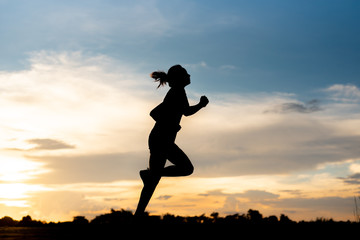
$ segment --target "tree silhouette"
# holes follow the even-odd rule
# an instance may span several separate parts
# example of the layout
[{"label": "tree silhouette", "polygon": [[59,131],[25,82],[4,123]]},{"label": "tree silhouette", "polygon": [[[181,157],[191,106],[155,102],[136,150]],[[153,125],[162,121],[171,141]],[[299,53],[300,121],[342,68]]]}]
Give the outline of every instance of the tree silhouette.
[{"label": "tree silhouette", "polygon": [[264,218],[264,221],[267,223],[274,224],[279,222],[277,217],[273,215],[271,216],[270,216],[266,218]]},{"label": "tree silhouette", "polygon": [[86,219],[85,216],[75,216],[73,220],[73,223],[78,224],[88,224],[89,222],[90,221]]},{"label": "tree silhouette", "polygon": [[289,219],[289,217],[283,214],[281,214],[280,219],[280,223],[292,223],[293,221]]},{"label": "tree silhouette", "polygon": [[[246,214],[242,214],[236,213],[222,217],[218,212],[214,212],[207,216],[204,214],[196,216],[178,216],[168,213],[162,216],[158,215],[149,215],[147,212],[143,217],[143,221],[139,224],[174,224],[203,225],[244,225],[248,226],[253,225],[265,225],[269,224],[278,226],[289,225],[295,226],[296,225],[306,226],[313,225],[347,225],[360,226],[360,223],[356,221],[354,222],[346,221],[348,222],[337,222],[332,219],[318,218],[314,221],[307,222],[303,221],[296,222],[290,219],[287,215],[281,214],[279,218],[274,215],[264,218],[262,214],[257,210],[249,209]],[[52,222],[48,223],[32,219],[29,215],[23,217],[20,221],[14,220],[10,217],[6,216],[0,219],[0,227],[35,227],[48,225],[49,226],[54,226],[58,225],[65,226],[91,226],[99,225],[102,226],[108,225],[119,226],[139,223],[140,222],[134,222],[134,216],[132,212],[124,209],[118,210],[111,209],[110,213],[103,214],[95,217],[94,219],[90,221],[83,216],[75,216],[71,222],[60,222],[56,223]]]},{"label": "tree silhouette", "polygon": [[32,220],[31,216],[27,215],[28,216],[24,216],[20,222],[19,221],[18,226],[31,227],[35,226],[39,226],[43,225],[43,222],[35,220]]},{"label": "tree silhouette", "polygon": [[8,216],[6,216],[0,219],[0,226],[7,226],[11,227],[16,225],[18,222],[14,220],[10,217]]},{"label": "tree silhouette", "polygon": [[260,212],[256,210],[249,209],[247,215],[248,220],[252,223],[261,223],[262,221],[262,214],[260,214]]}]

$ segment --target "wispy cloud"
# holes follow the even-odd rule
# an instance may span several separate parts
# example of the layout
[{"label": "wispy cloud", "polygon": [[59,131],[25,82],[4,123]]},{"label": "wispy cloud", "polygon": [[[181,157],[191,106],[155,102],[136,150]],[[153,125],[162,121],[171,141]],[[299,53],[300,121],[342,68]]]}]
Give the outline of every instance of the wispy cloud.
[{"label": "wispy cloud", "polygon": [[155,199],[162,200],[167,200],[171,198],[173,196],[171,195],[162,195],[158,197]]},{"label": "wispy cloud", "polygon": [[360,164],[358,163],[352,163],[349,167],[351,174],[345,177],[339,177],[337,178],[343,181],[344,181],[344,183],[353,185],[358,186],[360,185]]},{"label": "wispy cloud", "polygon": [[274,107],[273,109],[264,111],[264,113],[294,113],[292,112],[299,113],[310,113],[317,112],[322,110],[320,106],[319,105],[319,100],[315,99],[305,103],[283,103]]},{"label": "wispy cloud", "polygon": [[352,103],[356,103],[360,102],[360,90],[357,86],[350,84],[345,85],[343,84],[335,84],[323,90],[326,92],[330,94],[331,99],[332,99],[336,101],[347,102]]},{"label": "wispy cloud", "polygon": [[30,139],[26,141],[31,144],[35,144],[36,146],[30,150],[51,150],[66,149],[70,149],[75,148],[75,146],[68,144],[62,141],[53,139],[46,138],[44,139]]},{"label": "wispy cloud", "polygon": [[145,147],[144,151],[134,152],[124,152],[106,153],[108,152],[83,154],[70,153],[53,156],[53,154],[38,156],[28,156],[28,159],[31,160],[44,163],[48,169],[52,171],[44,174],[32,180],[31,183],[39,184],[44,182],[48,184],[67,184],[76,183],[97,182],[101,183],[106,182],[111,182],[119,180],[135,179],[139,179],[139,170],[147,166],[147,162],[148,154]]},{"label": "wispy cloud", "polygon": [[55,150],[68,149],[72,149],[76,147],[73,145],[68,144],[63,141],[54,139],[46,138],[41,138],[37,139],[27,139],[23,145],[25,146],[23,148],[19,147],[8,148],[4,148],[4,150],[21,151],[28,151]]},{"label": "wispy cloud", "polygon": [[201,61],[201,62],[189,64],[184,64],[183,66],[187,69],[194,71],[201,69],[205,69],[208,68],[208,64],[204,61]]},{"label": "wispy cloud", "polygon": [[220,68],[220,70],[233,70],[237,69],[237,67],[233,65],[221,65]]},{"label": "wispy cloud", "polygon": [[278,194],[274,194],[266,191],[260,190],[246,190],[245,192],[241,193],[224,193],[223,190],[219,189],[220,190],[214,190],[210,191],[205,194],[201,194],[201,196],[230,196],[242,198],[246,198],[250,200],[251,201],[261,201],[265,200],[274,199],[278,198],[280,196]]},{"label": "wispy cloud", "polygon": [[350,175],[346,177],[340,177],[338,178],[342,180],[346,183],[349,184],[360,185],[360,173],[357,173]]}]

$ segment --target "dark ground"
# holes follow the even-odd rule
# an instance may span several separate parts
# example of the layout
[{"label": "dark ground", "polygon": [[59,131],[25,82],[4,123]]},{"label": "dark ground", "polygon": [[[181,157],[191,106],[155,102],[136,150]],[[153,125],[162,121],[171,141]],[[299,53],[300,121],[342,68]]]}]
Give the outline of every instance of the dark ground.
[{"label": "dark ground", "polygon": [[0,239],[13,240],[26,239],[24,240],[82,239],[99,239],[103,240],[112,239],[165,239],[259,239],[269,238],[284,239],[298,239],[302,238],[311,239],[320,239],[341,237],[341,239],[352,238],[358,238],[360,231],[360,226],[357,224],[338,225],[324,224],[307,224],[303,225],[299,224],[288,225],[270,224],[228,224],[224,225],[204,224],[168,224],[146,225],[127,224],[119,225],[90,225],[76,226],[72,225],[66,226],[18,227],[0,227]]},{"label": "dark ground", "polygon": [[303,221],[297,222],[293,221],[283,214],[279,218],[275,216],[263,217],[260,211],[249,209],[247,214],[235,214],[224,217],[220,217],[218,213],[214,212],[210,217],[204,215],[198,216],[189,216],[185,217],[168,214],[161,216],[145,215],[141,217],[135,217],[131,211],[127,211],[123,209],[118,211],[111,209],[110,213],[102,214],[89,221],[83,216],[76,216],[72,222],[60,222],[56,223],[52,222],[48,223],[32,219],[30,216],[23,217],[21,221],[14,220],[10,217],[6,216],[0,219],[0,240],[75,240],[99,239],[103,240],[122,239],[159,240],[163,239],[172,240],[182,239],[186,240],[191,239],[265,239],[263,240],[273,239],[357,239],[360,232],[360,222],[341,221],[339,222],[328,219],[320,218],[314,221],[307,222]]}]

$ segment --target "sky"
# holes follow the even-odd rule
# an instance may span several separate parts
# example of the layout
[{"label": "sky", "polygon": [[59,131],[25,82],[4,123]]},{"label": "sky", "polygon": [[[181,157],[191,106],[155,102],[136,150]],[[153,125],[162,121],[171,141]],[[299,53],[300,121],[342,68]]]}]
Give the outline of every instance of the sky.
[{"label": "sky", "polygon": [[218,1],[161,0],[113,1],[78,0],[50,1],[0,0],[0,214],[18,219],[26,215],[45,221],[67,221],[80,214],[90,219],[114,209],[135,210],[142,185],[138,171],[147,168],[149,153],[147,143],[148,135],[154,123],[148,113],[162,101],[169,87],[158,88],[148,74],[157,70],[167,71],[172,65],[181,64],[190,73],[192,83],[186,89],[190,104],[197,104],[201,95],[206,95],[210,101],[209,105],[193,116],[183,118],[176,142],[187,153],[195,168],[194,174],[188,177],[162,179],[147,209],[152,214],[159,215],[169,213],[190,216],[218,212],[222,216],[237,213],[246,213],[249,208],[259,210],[264,216],[285,214],[294,220],[314,220],[319,217],[341,220],[354,220],[354,197],[360,197],[360,56],[359,1],[327,0],[301,1],[290,0]]}]

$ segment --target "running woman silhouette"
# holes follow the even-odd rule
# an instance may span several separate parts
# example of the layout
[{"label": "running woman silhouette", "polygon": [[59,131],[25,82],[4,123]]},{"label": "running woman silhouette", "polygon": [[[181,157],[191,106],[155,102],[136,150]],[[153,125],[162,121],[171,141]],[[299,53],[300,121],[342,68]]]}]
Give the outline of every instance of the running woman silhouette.
[{"label": "running woman silhouette", "polygon": [[[148,142],[150,151],[149,168],[145,170],[140,170],[140,176],[143,182],[143,187],[135,214],[135,216],[141,216],[143,215],[156,187],[162,177],[170,177],[187,176],[193,173],[194,168],[191,162],[185,153],[175,144],[175,140],[177,133],[181,128],[180,123],[182,116],[191,116],[207,105],[209,102],[206,96],[202,96],[198,104],[191,106],[189,104],[185,90],[185,87],[190,84],[190,76],[184,68],[180,65],[175,65],[170,68],[167,73],[160,71],[153,72],[150,76],[156,80],[159,84],[158,88],[168,83],[170,88],[162,102],[150,112],[150,116],[156,121],[155,125],[150,133]],[[165,167],[166,160],[169,160],[173,165]]]}]

